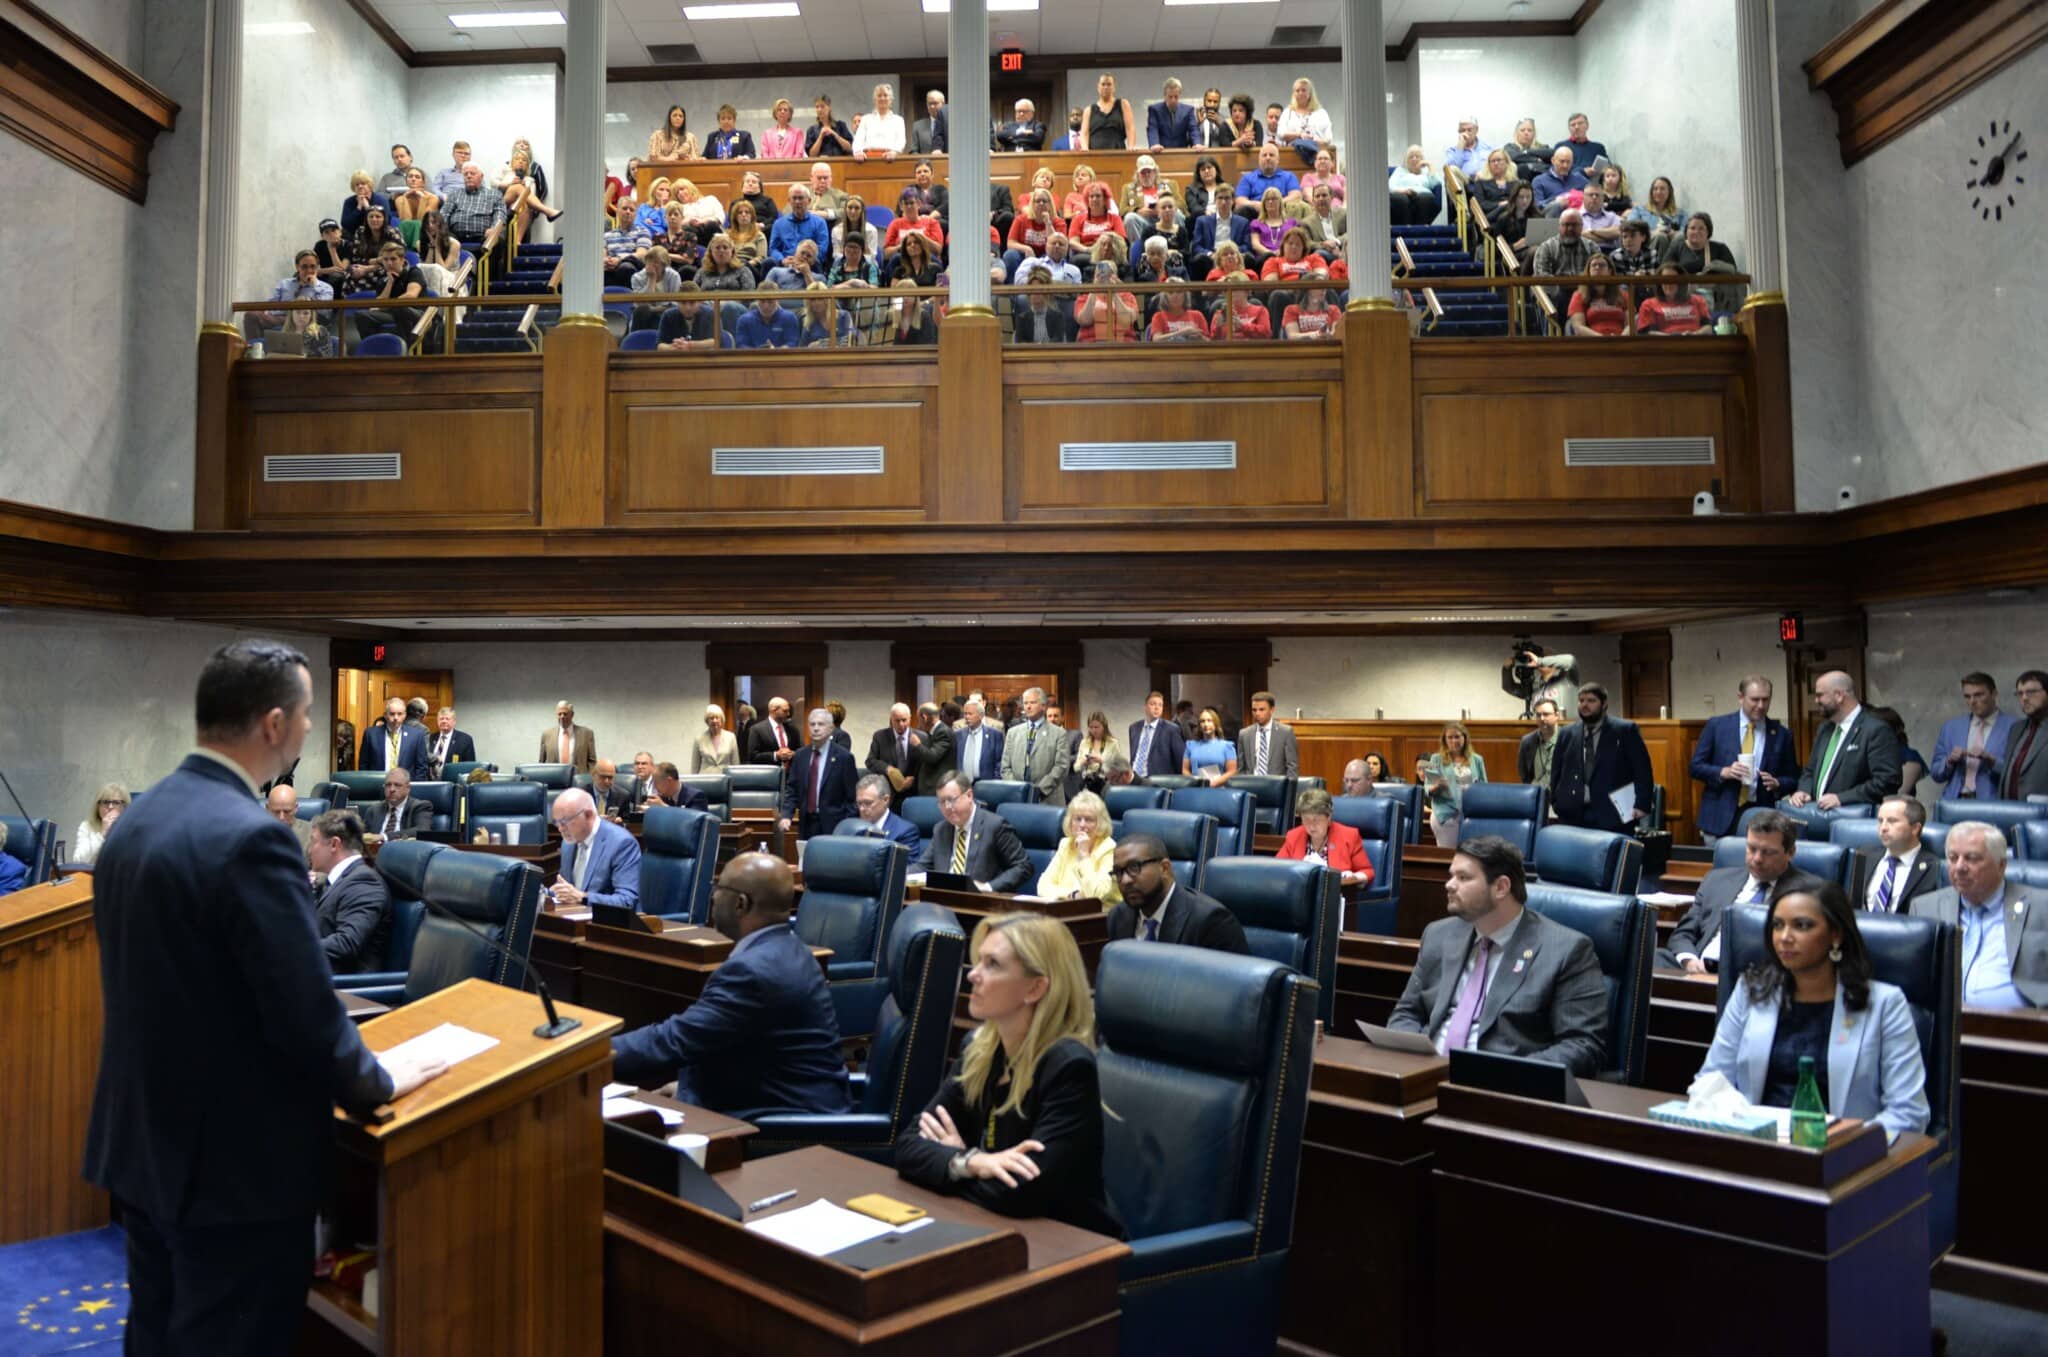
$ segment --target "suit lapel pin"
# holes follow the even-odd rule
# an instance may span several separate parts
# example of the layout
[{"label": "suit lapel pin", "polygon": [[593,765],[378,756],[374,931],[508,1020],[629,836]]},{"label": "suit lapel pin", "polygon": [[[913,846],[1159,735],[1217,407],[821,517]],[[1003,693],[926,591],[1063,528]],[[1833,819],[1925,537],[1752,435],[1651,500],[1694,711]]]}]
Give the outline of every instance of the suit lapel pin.
[{"label": "suit lapel pin", "polygon": [[1525,960],[1533,959],[1534,953],[1534,949],[1524,949],[1523,958]]},{"label": "suit lapel pin", "polygon": [[2015,916],[2023,915],[2024,909],[2024,901],[2015,901],[2013,905],[2013,912]]}]

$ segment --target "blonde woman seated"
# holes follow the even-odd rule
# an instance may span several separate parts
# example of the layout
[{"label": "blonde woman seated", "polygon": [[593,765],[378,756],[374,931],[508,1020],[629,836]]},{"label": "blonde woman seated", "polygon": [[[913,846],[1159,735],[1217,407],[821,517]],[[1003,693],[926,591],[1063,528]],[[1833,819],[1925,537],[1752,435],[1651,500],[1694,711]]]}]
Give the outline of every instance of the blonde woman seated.
[{"label": "blonde woman seated", "polygon": [[84,864],[93,863],[113,825],[130,804],[130,794],[122,784],[111,782],[99,789],[91,813],[77,826],[66,861]]},{"label": "blonde woman seated", "polygon": [[1120,1239],[1124,1232],[1105,1195],[1102,1109],[1095,1057],[1093,1006],[1078,948],[1065,924],[1037,914],[1015,913],[984,919],[972,934],[969,1013],[981,1023],[968,1040],[956,1072],[894,1146],[899,1176],[928,1189],[966,1198],[990,1210],[1013,1217],[1046,1217]]},{"label": "blonde woman seated", "polygon": [[725,727],[725,717],[721,707],[714,703],[707,705],[704,715],[705,730],[695,738],[692,753],[692,773],[702,773],[722,769],[739,763],[736,735]]},{"label": "blonde woman seated", "polygon": [[723,230],[726,213],[725,207],[715,195],[702,193],[689,179],[679,178],[672,181],[674,201],[682,206],[685,221],[696,230],[701,240],[708,240],[710,236]]},{"label": "blonde woman seated", "polygon": [[1111,870],[1115,844],[1110,835],[1110,818],[1104,801],[1092,791],[1082,790],[1069,801],[1062,821],[1063,837],[1055,855],[1038,879],[1034,894],[1051,899],[1088,898],[1101,901],[1106,908],[1122,900]]}]

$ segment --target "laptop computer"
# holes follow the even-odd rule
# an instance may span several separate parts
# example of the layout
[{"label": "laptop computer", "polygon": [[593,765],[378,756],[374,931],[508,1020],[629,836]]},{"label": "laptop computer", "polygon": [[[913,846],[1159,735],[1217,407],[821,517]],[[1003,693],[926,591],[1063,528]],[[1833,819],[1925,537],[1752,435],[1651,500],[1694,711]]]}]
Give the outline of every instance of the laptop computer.
[{"label": "laptop computer", "polygon": [[969,876],[948,873],[930,872],[925,875],[925,885],[929,888],[973,893],[981,891],[981,887]]},{"label": "laptop computer", "polygon": [[714,1181],[711,1175],[684,1152],[666,1141],[612,1121],[604,1123],[604,1169],[737,1222],[743,1219],[742,1207]]}]

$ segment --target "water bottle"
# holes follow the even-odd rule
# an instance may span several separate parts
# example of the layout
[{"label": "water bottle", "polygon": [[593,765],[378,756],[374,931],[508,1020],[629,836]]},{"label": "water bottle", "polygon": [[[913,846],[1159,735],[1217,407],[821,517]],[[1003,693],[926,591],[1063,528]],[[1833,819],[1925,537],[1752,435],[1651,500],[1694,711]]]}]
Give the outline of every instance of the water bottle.
[{"label": "water bottle", "polygon": [[1812,1056],[1801,1056],[1799,1063],[1799,1078],[1791,1109],[1790,1128],[1791,1143],[1796,1146],[1815,1149],[1824,1149],[1827,1141],[1827,1113],[1819,1092]]}]

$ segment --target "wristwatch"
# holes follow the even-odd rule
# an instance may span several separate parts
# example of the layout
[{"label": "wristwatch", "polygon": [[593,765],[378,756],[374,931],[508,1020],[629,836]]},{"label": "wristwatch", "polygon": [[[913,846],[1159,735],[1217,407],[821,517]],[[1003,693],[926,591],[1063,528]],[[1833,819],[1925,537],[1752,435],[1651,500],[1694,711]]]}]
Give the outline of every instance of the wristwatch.
[{"label": "wristwatch", "polygon": [[971,1176],[967,1167],[970,1160],[977,1153],[976,1149],[970,1147],[960,1151],[950,1158],[948,1169],[948,1179],[954,1181],[963,1180]]}]

